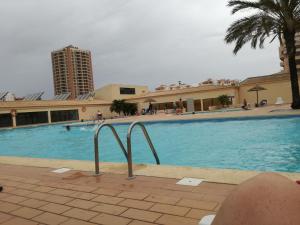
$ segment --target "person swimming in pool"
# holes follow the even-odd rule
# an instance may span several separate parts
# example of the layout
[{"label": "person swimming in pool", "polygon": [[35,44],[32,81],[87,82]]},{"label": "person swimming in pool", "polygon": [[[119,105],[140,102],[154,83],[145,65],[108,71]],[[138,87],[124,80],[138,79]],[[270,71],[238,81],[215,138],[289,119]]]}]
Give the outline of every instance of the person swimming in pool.
[{"label": "person swimming in pool", "polygon": [[67,131],[70,131],[70,125],[67,125],[65,126]]}]

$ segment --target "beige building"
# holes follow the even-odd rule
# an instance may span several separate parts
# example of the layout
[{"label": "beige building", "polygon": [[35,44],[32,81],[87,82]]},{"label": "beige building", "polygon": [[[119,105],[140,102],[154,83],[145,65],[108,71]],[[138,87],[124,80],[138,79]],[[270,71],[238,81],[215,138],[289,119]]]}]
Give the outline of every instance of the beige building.
[{"label": "beige building", "polygon": [[265,76],[251,77],[246,79],[240,83],[239,92],[239,101],[242,105],[244,99],[253,106],[255,105],[256,101],[256,92],[248,92],[248,90],[256,85],[259,85],[267,89],[259,92],[259,99],[262,100],[266,99],[269,105],[274,105],[276,102],[278,97],[281,97],[285,103],[291,103],[292,101],[291,85],[290,80],[290,75],[287,73],[279,73],[277,74],[269,75]]},{"label": "beige building", "polygon": [[96,90],[95,91],[95,99],[99,99],[111,102],[114,100],[125,99],[131,98],[131,97],[143,95],[148,93],[149,91],[148,87],[146,86],[135,85],[115,84],[110,84]]},{"label": "beige building", "polygon": [[173,109],[174,107],[174,103],[179,102],[181,99],[185,108],[187,108],[187,103],[192,101],[194,106],[192,111],[205,111],[209,110],[209,107],[214,106],[218,104],[216,100],[217,97],[224,94],[230,96],[233,105],[236,105],[240,102],[236,102],[239,100],[238,94],[238,90],[235,86],[231,86],[204,85],[206,86],[193,87],[174,90],[170,90],[150,92],[146,94],[126,99],[130,102],[137,103],[140,110],[148,108],[149,102],[147,101],[152,101],[153,106],[158,110]]},{"label": "beige building", "polygon": [[229,95],[231,102],[231,107],[240,107],[244,102],[245,99],[253,108],[257,101],[256,92],[249,92],[249,90],[257,85],[260,85],[267,90],[259,91],[259,101],[266,100],[268,105],[274,105],[280,97],[285,103],[291,103],[292,101],[290,78],[288,73],[278,73],[273,75],[253,77],[248,78],[238,84],[238,83],[231,85],[201,85],[197,87],[191,87],[169,90],[162,90],[148,93],[141,95],[128,98],[127,101],[137,103],[139,110],[146,109],[150,106],[146,99],[151,99],[153,106],[158,110],[173,109],[176,104],[181,100],[185,108],[189,111],[205,111],[214,109],[220,105],[217,99],[219,95]]},{"label": "beige building", "polygon": [[59,95],[63,94],[70,93],[70,98],[73,99],[80,95],[86,94],[94,90],[93,77],[92,65],[91,56],[91,52],[87,50],[83,50],[71,45],[61,49],[51,52],[52,61],[54,88],[55,95]]},{"label": "beige building", "polygon": [[0,127],[15,127],[39,124],[44,124],[64,122],[71,122],[85,120],[95,120],[97,116],[98,111],[102,113],[104,117],[109,118],[115,115],[110,112],[110,102],[100,100],[86,101],[71,100],[67,101],[54,101],[43,100],[39,101],[22,101],[0,102]]}]

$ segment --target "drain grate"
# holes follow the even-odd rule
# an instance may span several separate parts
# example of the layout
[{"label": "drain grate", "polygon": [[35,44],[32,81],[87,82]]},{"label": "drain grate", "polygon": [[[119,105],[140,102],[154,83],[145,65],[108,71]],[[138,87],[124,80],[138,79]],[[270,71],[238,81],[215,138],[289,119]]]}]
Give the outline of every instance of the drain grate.
[{"label": "drain grate", "polygon": [[184,178],[182,179],[175,184],[181,185],[192,186],[198,186],[200,184],[204,181],[203,179],[191,178]]}]

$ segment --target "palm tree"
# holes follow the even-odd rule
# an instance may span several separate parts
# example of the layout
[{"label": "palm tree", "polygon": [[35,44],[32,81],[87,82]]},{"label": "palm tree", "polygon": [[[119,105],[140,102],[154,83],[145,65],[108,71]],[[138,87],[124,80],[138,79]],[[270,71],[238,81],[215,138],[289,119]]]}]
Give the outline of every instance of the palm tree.
[{"label": "palm tree", "polygon": [[300,29],[300,0],[254,0],[250,1],[244,0],[229,0],[228,6],[233,7],[232,14],[234,14],[242,10],[254,10],[253,14],[237,20],[228,28],[225,39],[226,43],[231,43],[235,42],[234,55],[248,42],[251,42],[251,47],[256,48],[258,44],[260,48],[263,48],[265,40],[271,36],[271,42],[278,37],[281,45],[284,42],[286,46],[289,65],[291,85],[292,89],[292,99],[293,101],[291,107],[294,109],[300,109],[300,101],[298,77],[295,57],[296,53],[295,40],[295,33]]},{"label": "palm tree", "polygon": [[125,102],[125,100],[113,100],[112,105],[111,103],[110,110],[111,112],[115,112],[119,114],[120,116],[123,111],[124,106]]},{"label": "palm tree", "polygon": [[112,105],[111,103],[110,110],[111,112],[115,112],[119,114],[120,116],[122,112],[125,116],[134,115],[135,115],[138,109],[137,108],[137,104],[133,103],[129,103],[124,100],[113,100]]}]

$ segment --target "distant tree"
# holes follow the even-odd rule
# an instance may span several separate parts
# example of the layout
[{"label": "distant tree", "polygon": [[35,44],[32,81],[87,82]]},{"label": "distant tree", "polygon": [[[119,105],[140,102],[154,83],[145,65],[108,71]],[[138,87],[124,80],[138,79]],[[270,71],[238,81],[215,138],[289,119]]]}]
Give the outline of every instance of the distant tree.
[{"label": "distant tree", "polygon": [[115,112],[119,114],[120,116],[122,112],[125,116],[131,115],[135,115],[137,111],[137,105],[134,103],[128,103],[124,101],[126,100],[114,100],[111,105],[110,110],[111,112]]},{"label": "distant tree", "polygon": [[231,103],[230,98],[228,95],[220,95],[217,99],[220,104],[224,107],[226,105],[227,106]]},{"label": "distant tree", "polygon": [[111,105],[110,107],[110,111],[113,112],[115,112],[119,114],[119,115],[123,112],[125,101],[126,100],[114,100]]},{"label": "distant tree", "polygon": [[235,42],[235,47],[233,52],[236,54],[247,42],[251,42],[252,48],[256,48],[257,44],[261,48],[263,48],[265,40],[269,37],[271,37],[271,43],[274,39],[278,38],[281,44],[285,43],[288,59],[292,92],[292,97],[293,101],[291,107],[294,109],[300,109],[300,99],[298,77],[295,57],[296,53],[295,38],[296,31],[299,31],[300,25],[300,0],[229,0],[228,5],[229,7],[233,7],[232,14],[242,11],[253,10],[254,13],[241,18],[236,21],[228,28],[225,40],[227,43],[231,43]]},{"label": "distant tree", "polygon": [[137,112],[137,104],[133,103],[128,103],[124,102],[126,103],[123,105],[123,111],[124,115],[128,116],[131,115],[135,115]]}]

